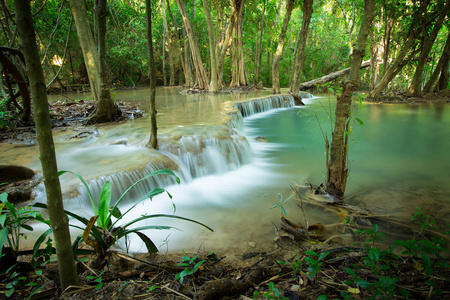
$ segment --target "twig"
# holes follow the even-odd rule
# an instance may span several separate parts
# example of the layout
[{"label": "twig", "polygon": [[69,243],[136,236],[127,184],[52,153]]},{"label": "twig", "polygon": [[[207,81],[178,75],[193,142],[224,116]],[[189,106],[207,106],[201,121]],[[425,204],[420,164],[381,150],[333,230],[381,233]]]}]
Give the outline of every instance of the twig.
[{"label": "twig", "polygon": [[173,293],[186,299],[193,299],[183,294],[172,289],[167,286],[170,284],[167,284],[161,287],[162,288],[167,289],[167,290]]}]

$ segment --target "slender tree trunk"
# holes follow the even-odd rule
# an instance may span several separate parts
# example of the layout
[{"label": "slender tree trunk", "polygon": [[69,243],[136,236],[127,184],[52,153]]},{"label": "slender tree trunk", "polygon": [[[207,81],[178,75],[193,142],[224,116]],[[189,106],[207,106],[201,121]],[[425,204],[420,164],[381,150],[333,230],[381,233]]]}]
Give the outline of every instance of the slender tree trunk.
[{"label": "slender tree trunk", "polygon": [[203,0],[203,3],[206,20],[207,20],[208,30],[210,48],[211,66],[211,80],[210,84],[209,91],[214,93],[219,91],[218,90],[218,80],[217,65],[217,61],[215,43],[215,38],[213,25],[208,0]]},{"label": "slender tree trunk", "polygon": [[412,24],[412,29],[407,39],[394,62],[390,64],[389,68],[385,71],[382,77],[374,89],[369,92],[369,97],[373,98],[377,98],[381,93],[387,86],[392,79],[397,75],[413,56],[416,51],[413,50],[409,57],[406,57],[407,53],[413,48],[414,43],[416,39],[416,30],[418,27],[419,23]]},{"label": "slender tree trunk", "polygon": [[294,4],[294,0],[287,0],[286,5],[286,12],[281,30],[278,44],[276,52],[274,57],[272,69],[272,77],[273,93],[278,95],[281,91],[280,90],[279,67],[281,56],[283,52],[284,44],[288,27]]},{"label": "slender tree trunk", "polygon": [[447,56],[443,64],[442,70],[437,84],[436,83],[435,89],[436,91],[448,89],[448,86],[450,75],[449,67],[450,63],[450,56]]},{"label": "slender tree trunk", "polygon": [[86,120],[88,124],[110,122],[116,119],[116,107],[111,97],[108,82],[109,82],[108,78],[106,62],[106,34],[107,30],[106,25],[106,18],[108,14],[107,5],[107,0],[96,0],[96,12],[97,28],[98,56],[99,60],[98,64],[100,77],[100,93],[97,106],[90,116]]},{"label": "slender tree trunk", "polygon": [[162,12],[161,12],[163,16],[163,25],[162,44],[162,66],[163,82],[163,86],[167,86],[166,66],[166,50],[167,30],[167,22],[165,13],[166,11],[165,4],[167,3],[163,0],[162,1]]},{"label": "slender tree trunk", "polygon": [[231,44],[231,37],[234,25],[236,21],[234,20],[235,16],[231,15],[230,20],[230,21],[226,30],[225,37],[224,39],[222,48],[220,52],[220,56],[218,60],[218,65],[217,69],[218,75],[218,89],[222,89],[224,85],[223,82],[223,67],[227,51]]},{"label": "slender tree trunk", "polygon": [[209,89],[208,79],[203,64],[198,46],[197,40],[195,36],[186,10],[184,0],[176,0],[183,19],[183,21],[189,40],[190,47],[193,61],[196,72],[196,78],[199,90],[205,90]]},{"label": "slender tree trunk", "polygon": [[150,82],[150,115],[151,131],[148,146],[158,150],[157,132],[156,107],[156,75],[154,55],[152,36],[152,13],[151,0],[146,0],[147,31],[147,37],[149,53],[149,64],[150,68],[149,72]]},{"label": "slender tree trunk", "polygon": [[185,28],[183,28],[184,51],[184,62],[185,70],[184,68],[185,74],[186,86],[189,87],[193,87],[194,85],[193,73],[192,68],[190,50],[189,41]]},{"label": "slender tree trunk", "polygon": [[235,22],[232,31],[233,38],[232,43],[232,79],[230,87],[235,87],[248,86],[249,82],[246,74],[244,62],[243,49],[242,37],[243,15],[243,9],[245,0],[231,0],[232,15],[234,15]]},{"label": "slender tree trunk", "polygon": [[169,64],[169,73],[170,71],[169,78],[169,86],[174,86],[175,84],[175,73],[174,62],[172,44],[172,39],[170,33],[170,31],[168,25],[166,14],[167,1],[166,0],[162,0],[163,4],[163,8],[162,12],[163,16],[163,21],[165,32],[165,40],[167,41],[167,45]]},{"label": "slender tree trunk", "polygon": [[[437,19],[429,36],[423,44],[422,50],[420,54],[415,73],[412,80],[409,90],[410,95],[419,96],[422,94],[421,87],[423,80],[423,74],[425,65],[432,47],[439,32],[443,24],[444,20],[448,14],[450,10],[450,3],[448,0],[445,5],[441,11]],[[441,2],[444,3],[444,1]]]},{"label": "slender tree trunk", "polygon": [[91,91],[94,100],[98,100],[99,98],[101,88],[100,85],[100,72],[98,64],[99,60],[97,50],[89,23],[89,22],[84,0],[70,0],[73,16],[74,14],[75,23],[78,37],[82,51],[90,83]]},{"label": "slender tree trunk", "polygon": [[365,0],[364,13],[355,47],[353,51],[349,77],[347,81],[344,83],[342,93],[338,98],[335,113],[335,123],[332,138],[331,146],[328,150],[328,139],[326,143],[327,160],[329,155],[329,161],[327,161],[327,190],[329,193],[339,198],[343,197],[346,187],[348,172],[347,163],[348,145],[351,109],[352,95],[357,86],[360,66],[364,56],[368,36],[371,29],[374,12],[374,8],[375,0]]},{"label": "slender tree trunk", "polygon": [[266,5],[266,1],[264,1],[263,11],[261,17],[260,32],[259,41],[257,44],[257,49],[255,59],[256,62],[254,80],[254,87],[256,90],[258,86],[260,67],[261,63],[262,49],[262,42],[264,30],[264,24]]},{"label": "slender tree trunk", "polygon": [[[434,84],[438,78],[438,77],[442,72],[443,68],[447,68],[448,70],[448,59],[450,56],[450,32],[449,32],[443,52],[434,71],[433,72],[428,81],[425,85],[423,89],[423,93],[428,93],[431,89],[431,88]],[[447,61],[447,65],[445,65],[446,63]]]},{"label": "slender tree trunk", "polygon": [[308,36],[309,26],[313,11],[313,0],[304,0],[303,5],[303,17],[301,33],[300,41],[297,52],[297,56],[294,71],[292,83],[290,87],[290,92],[294,94],[299,94],[299,87],[301,83],[303,70],[306,57],[305,56],[306,41]]},{"label": "slender tree trunk", "polygon": [[40,157],[42,168],[47,199],[48,212],[53,230],[56,247],[58,266],[61,284],[63,289],[71,285],[78,285],[78,278],[71,243],[69,228],[68,218],[64,211],[60,184],[59,179],[54,145],[52,136],[45,82],[34,32],[30,5],[30,1],[15,0],[16,16],[16,20],[27,67],[27,73],[29,78],[37,133],[36,132],[40,153]]},{"label": "slender tree trunk", "polygon": [[[170,72],[172,73],[173,71],[175,77],[174,59],[173,57],[175,56],[175,61],[180,62],[183,70],[183,73],[186,74],[185,67],[186,69],[184,58],[183,60],[182,53],[182,49],[181,51],[182,46],[180,42],[179,32],[176,28],[178,27],[173,16],[170,6],[169,0],[166,0],[167,10],[171,18],[173,25],[175,29],[173,34],[175,47],[170,47],[174,53],[175,55],[172,55],[172,64]],[[173,85],[175,84],[175,78],[174,80]],[[187,82],[186,79],[186,75],[185,78],[185,82]],[[169,59],[170,61],[170,57],[169,55]]]}]

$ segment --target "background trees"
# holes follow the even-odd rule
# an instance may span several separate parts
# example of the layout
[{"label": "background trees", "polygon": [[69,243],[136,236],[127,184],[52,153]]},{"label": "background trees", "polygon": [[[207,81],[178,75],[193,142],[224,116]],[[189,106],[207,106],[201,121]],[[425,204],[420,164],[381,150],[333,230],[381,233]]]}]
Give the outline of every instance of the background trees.
[{"label": "background trees", "polygon": [[[268,0],[264,1],[244,0],[208,0],[209,14],[202,1],[155,0],[153,4],[153,40],[155,48],[155,69],[156,85],[184,85],[192,87],[195,79],[201,89],[207,89],[215,77],[210,74],[217,70],[217,88],[249,86],[250,82],[274,88],[274,92],[280,92],[279,88],[295,87],[302,83],[350,66],[349,58],[356,39],[356,29],[360,25],[364,4],[362,0],[315,1]],[[119,88],[149,85],[147,73],[149,66],[145,6],[144,1],[109,0],[105,9],[98,0],[35,0],[31,6],[44,74],[50,92],[92,90],[94,99],[99,98],[101,90],[107,91],[106,87]],[[375,97],[385,92],[410,90],[411,95],[448,87],[448,60],[444,50],[449,30],[448,1],[403,1],[385,0],[376,3],[374,29],[370,35],[364,60],[372,59],[370,71],[363,74],[360,87],[370,91],[370,95]],[[15,8],[12,0],[0,1],[0,43],[1,49],[0,80],[1,110],[17,117],[16,122],[28,122],[30,109],[29,98],[23,84],[26,78],[20,57],[7,49],[17,49],[18,43],[14,19]],[[81,29],[74,30],[72,14],[83,9],[86,22],[74,22],[90,30],[92,48],[99,52],[105,44],[103,71],[89,71],[77,34]],[[98,72],[105,76],[103,87],[92,77],[102,77]],[[309,29],[307,38],[303,37],[302,27]],[[112,115],[113,107],[109,101],[107,114]],[[87,39],[89,33],[80,33],[81,39]],[[105,19],[107,29],[104,34],[103,23]],[[102,61],[99,56],[94,61]]]}]

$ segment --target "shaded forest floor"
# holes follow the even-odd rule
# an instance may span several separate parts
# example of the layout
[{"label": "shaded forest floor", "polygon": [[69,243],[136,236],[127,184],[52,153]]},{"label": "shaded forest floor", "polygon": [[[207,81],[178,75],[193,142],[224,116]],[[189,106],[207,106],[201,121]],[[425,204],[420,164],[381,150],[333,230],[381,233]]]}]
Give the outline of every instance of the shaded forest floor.
[{"label": "shaded forest floor", "polygon": [[[420,223],[412,226],[415,238],[388,244],[383,244],[383,235],[378,230],[377,222],[370,223],[370,227],[358,226],[370,216],[358,214],[354,219],[344,218],[343,223],[350,238],[343,242],[335,242],[334,236],[324,235],[316,240],[300,239],[291,231],[277,231],[278,240],[269,251],[262,249],[231,256],[226,253],[215,253],[213,248],[210,253],[175,253],[150,255],[140,254],[130,255],[118,252],[110,252],[104,268],[93,268],[92,263],[94,256],[84,257],[85,261],[78,263],[79,285],[62,292],[59,288],[56,263],[50,263],[43,268],[41,276],[24,264],[16,272],[0,273],[0,298],[5,298],[12,285],[16,289],[9,299],[25,299],[38,289],[31,299],[337,299],[450,299],[450,273],[448,255],[448,235],[437,234],[422,227],[430,225],[423,217]],[[51,104],[52,122],[55,130],[63,130],[68,126],[80,126],[95,104],[87,101],[74,103],[61,101]],[[35,144],[35,132],[33,127],[19,127],[12,131],[0,132],[1,142]],[[387,97],[381,102],[421,103],[426,102],[449,102],[449,95],[431,96],[401,100],[397,96]],[[125,112],[123,120],[142,116],[142,111],[135,102],[119,102],[119,107]],[[291,226],[295,231],[304,232],[303,227]],[[24,256],[21,260],[28,263],[30,257]],[[393,245],[397,246],[395,250],[389,251]],[[90,127],[84,127],[88,135]]]}]

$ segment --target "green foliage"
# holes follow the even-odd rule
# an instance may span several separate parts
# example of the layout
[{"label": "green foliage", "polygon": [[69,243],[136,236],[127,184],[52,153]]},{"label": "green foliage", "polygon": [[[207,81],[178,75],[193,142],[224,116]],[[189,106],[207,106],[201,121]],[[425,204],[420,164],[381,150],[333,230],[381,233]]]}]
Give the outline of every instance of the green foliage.
[{"label": "green foliage", "polygon": [[[198,224],[212,231],[210,227],[194,220],[174,215],[160,214],[149,215],[145,214],[136,219],[116,227],[116,223],[143,201],[149,199],[165,192],[171,198],[170,194],[162,188],[155,188],[150,191],[142,198],[134,203],[128,210],[123,213],[119,210],[118,206],[124,198],[136,185],[150,177],[161,175],[165,175],[174,176],[178,184],[180,180],[171,170],[163,169],[151,173],[138,180],[127,189],[117,200],[114,205],[111,205],[112,201],[111,196],[111,184],[107,181],[102,187],[97,206],[90,190],[85,180],[79,175],[73,172],[67,171],[62,171],[58,174],[70,173],[76,176],[86,188],[88,193],[94,214],[89,220],[73,212],[65,211],[69,216],[79,221],[87,227],[83,228],[73,225],[72,226],[83,230],[83,235],[78,237],[74,242],[73,247],[75,251],[82,240],[93,248],[100,256],[104,256],[108,250],[116,241],[133,233],[137,235],[144,243],[148,251],[154,253],[158,252],[157,248],[149,237],[141,232],[148,229],[165,230],[175,228],[171,226],[161,226],[149,225],[133,228],[128,228],[140,221],[157,218],[167,218],[178,219]],[[36,203],[36,207],[46,208],[46,204]]]},{"label": "green foliage", "polygon": [[[7,193],[1,193],[0,198],[0,260],[5,246],[9,248],[15,260],[17,258],[19,250],[19,245],[20,237],[26,238],[26,236],[21,230],[33,231],[33,228],[28,223],[37,221],[49,225],[49,221],[45,220],[38,210],[34,210],[29,206],[25,206],[20,208],[16,208],[15,205],[7,200]],[[35,248],[40,245],[35,244]]]},{"label": "green foliage", "polygon": [[265,293],[264,294],[264,298],[269,299],[274,299],[287,300],[290,298],[282,296],[278,288],[276,288],[273,282],[269,282],[268,287],[269,285],[269,291]]},{"label": "green foliage", "polygon": [[184,256],[181,257],[181,263],[178,264],[178,266],[185,267],[185,269],[181,272],[177,274],[176,273],[175,280],[180,280],[180,283],[183,283],[184,279],[184,277],[188,276],[193,275],[198,271],[200,267],[205,261],[206,260],[198,260],[199,255],[196,255],[192,257],[192,258],[186,255],[184,251],[183,250]]},{"label": "green foliage", "polygon": [[281,215],[287,215],[287,210],[286,212],[285,206],[286,202],[290,200],[292,197],[292,195],[285,200],[284,201],[281,193],[278,193],[279,200],[280,204],[273,204],[273,207],[271,209],[277,208],[277,207],[281,209]]},{"label": "green foliage", "polygon": [[374,224],[373,229],[357,230],[356,233],[368,237],[367,242],[372,242],[372,246],[375,246],[375,243],[378,242],[382,241],[382,237],[386,236],[386,234],[381,232],[378,232],[378,224]]},{"label": "green foliage", "polygon": [[323,261],[329,254],[329,252],[323,252],[319,254],[313,251],[306,251],[305,254],[309,255],[305,257],[305,260],[308,265],[307,272],[308,277],[312,280],[314,280],[319,272],[320,272]]},{"label": "green foliage", "polygon": [[86,276],[87,279],[94,279],[94,283],[95,282],[97,283],[95,288],[98,290],[102,287],[104,283],[103,284],[102,277],[103,273],[106,272],[106,269],[99,273],[100,274]]},{"label": "green foliage", "polygon": [[5,274],[1,274],[6,276],[6,279],[3,281],[6,283],[5,288],[6,289],[5,296],[9,298],[15,292],[16,288],[23,287],[27,278],[26,276],[22,276],[19,272],[15,271],[15,269],[16,265],[14,265],[12,266],[6,270]]}]

